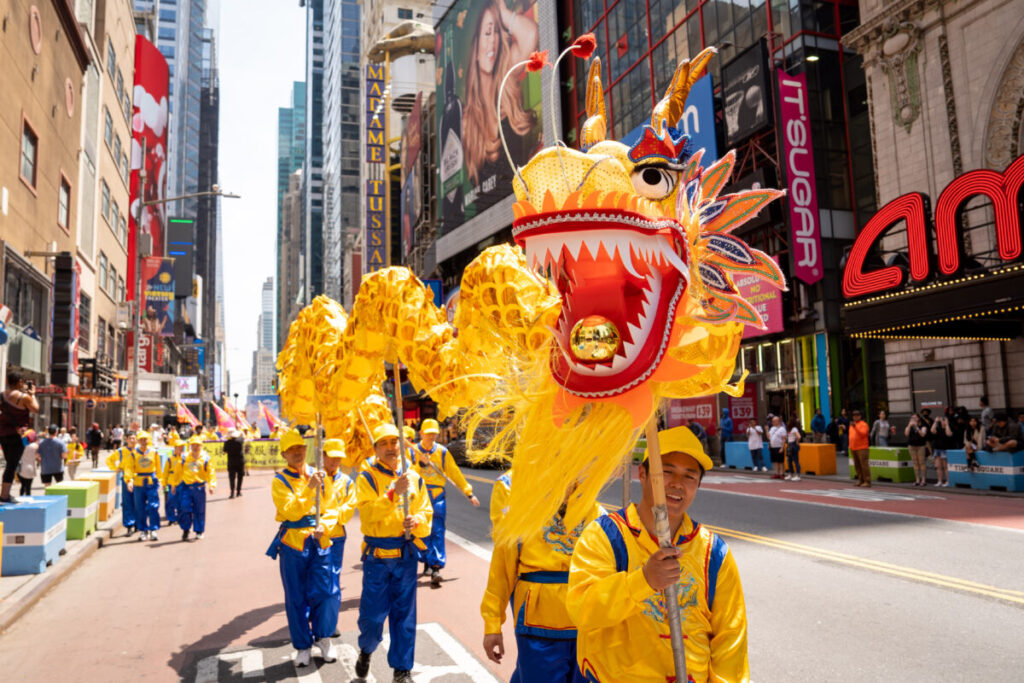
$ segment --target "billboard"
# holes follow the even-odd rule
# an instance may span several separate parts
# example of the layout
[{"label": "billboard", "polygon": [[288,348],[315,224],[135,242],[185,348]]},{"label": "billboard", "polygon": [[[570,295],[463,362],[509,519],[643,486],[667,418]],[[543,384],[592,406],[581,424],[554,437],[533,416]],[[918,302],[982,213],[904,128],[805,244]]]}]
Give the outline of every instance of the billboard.
[{"label": "billboard", "polygon": [[757,382],[747,379],[744,384],[743,395],[736,397],[730,396],[728,399],[728,406],[732,417],[734,421],[734,434],[745,432],[740,422],[750,420],[758,420],[757,402],[758,391]]},{"label": "billboard", "polygon": [[422,187],[420,156],[422,144],[422,93],[417,93],[413,108],[409,115],[402,135],[401,150],[401,185],[402,189],[401,204],[402,250],[403,257],[408,256],[413,246],[416,225],[419,221],[421,209]]},{"label": "billboard", "polygon": [[823,262],[821,250],[821,231],[816,190],[814,158],[809,113],[807,80],[805,73],[793,76],[780,69],[778,74],[781,135],[785,152],[783,156],[787,191],[786,202],[788,206],[792,237],[791,249],[795,276],[807,284],[815,283],[823,278]]},{"label": "billboard", "polygon": [[730,148],[755,133],[767,127],[771,121],[771,88],[765,43],[762,39],[722,67],[722,95],[724,106],[725,134],[724,138],[726,146]]},{"label": "billboard", "polygon": [[[705,166],[718,158],[715,125],[715,117],[712,76],[708,74],[697,81],[690,90],[680,121],[671,124],[690,138],[689,147],[695,152],[700,149],[706,150],[703,157]],[[642,135],[645,124],[641,124],[624,136],[620,141],[629,146],[636,144]]]},{"label": "billboard", "polygon": [[[734,278],[734,283],[739,293],[758,312],[766,326],[764,330],[751,325],[745,325],[742,338],[747,339],[781,332],[784,328],[782,291],[768,284],[758,277],[751,275],[741,275]],[[773,260],[778,263],[778,257],[772,256]]]},{"label": "billboard", "polygon": [[175,380],[180,394],[190,395],[198,393],[198,377],[191,375],[189,376],[176,376]]},{"label": "billboard", "polygon": [[[152,256],[163,256],[165,216],[163,204],[143,207],[141,229],[137,228],[138,202],[159,200],[166,198],[167,162],[167,143],[169,72],[166,60],[156,47],[141,35],[136,35],[135,56],[135,79],[133,92],[132,141],[130,191],[127,273],[127,300],[135,300],[136,271],[135,266],[139,235],[149,235],[152,243]],[[143,167],[146,173],[145,186],[139,187],[140,171]],[[142,158],[142,141],[146,141],[146,158]]]},{"label": "billboard", "polygon": [[147,257],[142,260],[142,279],[143,291],[140,303],[140,307],[143,312],[141,326],[143,333],[155,336],[168,337],[174,334],[174,258]]},{"label": "billboard", "polygon": [[715,395],[681,399],[670,399],[667,403],[665,419],[668,428],[681,425],[681,418],[693,422],[698,422],[704,428],[716,425],[716,417],[715,412],[717,396]]},{"label": "billboard", "polygon": [[263,394],[259,395],[253,394],[247,397],[244,413],[245,419],[252,425],[258,428],[262,434],[270,434],[272,430],[266,419],[261,413],[260,408],[260,404],[264,404],[274,416],[281,416],[280,400],[277,394]]},{"label": "billboard", "polygon": [[385,108],[383,104],[385,85],[383,64],[368,64],[366,68],[366,159],[369,176],[366,180],[365,227],[366,273],[371,273],[386,267],[390,262],[385,207],[387,189],[385,180],[386,166],[386,136],[384,130]]},{"label": "billboard", "polygon": [[441,200],[438,212],[443,234],[512,193],[512,170],[502,147],[499,130],[503,133],[513,163],[521,167],[542,145],[542,81],[540,72],[527,73],[522,68],[507,80],[499,108],[497,104],[500,84],[511,67],[538,50],[537,0],[522,0],[509,7],[506,0],[456,0],[437,27],[435,51],[438,140],[438,165]]}]

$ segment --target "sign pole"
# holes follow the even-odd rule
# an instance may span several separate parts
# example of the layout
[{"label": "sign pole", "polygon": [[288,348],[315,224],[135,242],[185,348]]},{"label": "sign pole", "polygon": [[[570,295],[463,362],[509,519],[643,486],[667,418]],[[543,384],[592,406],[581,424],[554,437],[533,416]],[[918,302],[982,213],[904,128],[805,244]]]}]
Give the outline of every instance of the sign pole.
[{"label": "sign pole", "polygon": [[141,267],[141,245],[143,206],[145,197],[145,189],[146,173],[145,166],[147,142],[146,137],[142,135],[141,144],[141,158],[137,184],[138,202],[136,209],[135,244],[134,264],[135,268],[134,314],[133,327],[133,349],[131,399],[129,415],[129,422],[138,419],[141,429],[142,419],[138,416],[139,406],[139,399],[138,394],[140,365],[139,361],[141,322],[141,290],[142,286]]}]

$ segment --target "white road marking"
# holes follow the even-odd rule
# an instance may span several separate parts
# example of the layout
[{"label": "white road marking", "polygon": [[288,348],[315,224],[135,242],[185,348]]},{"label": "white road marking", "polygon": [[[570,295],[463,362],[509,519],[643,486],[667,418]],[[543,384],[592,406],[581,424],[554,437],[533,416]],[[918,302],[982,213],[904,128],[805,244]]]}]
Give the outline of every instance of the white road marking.
[{"label": "white road marking", "polygon": [[[447,631],[438,623],[432,622],[425,624],[419,625],[417,629],[425,632],[454,660],[457,671],[468,675],[474,683],[499,683],[497,679],[474,657]],[[420,680],[417,675],[416,680]]]},{"label": "white road marking", "polygon": [[947,500],[943,497],[931,495],[863,489],[782,489],[783,492],[806,495],[845,499],[858,501],[873,502],[927,500]]},{"label": "white road marking", "polygon": [[[322,679],[316,666],[311,651],[311,660],[309,665],[304,667],[295,666],[296,680],[302,683],[322,683]],[[290,658],[294,663],[297,653],[293,651]]]},{"label": "white road marking", "polygon": [[229,662],[240,660],[243,678],[264,678],[264,666],[262,650],[247,650],[238,652],[221,653],[207,657],[200,661],[197,666],[196,683],[217,683],[219,662]]},{"label": "white road marking", "polygon": [[446,539],[451,541],[464,549],[471,554],[489,563],[490,562],[492,553],[483,547],[453,532],[449,528],[446,531]]},{"label": "white road marking", "polygon": [[706,475],[701,484],[747,484],[752,483],[763,484],[774,482],[770,478],[764,477],[736,475]]}]

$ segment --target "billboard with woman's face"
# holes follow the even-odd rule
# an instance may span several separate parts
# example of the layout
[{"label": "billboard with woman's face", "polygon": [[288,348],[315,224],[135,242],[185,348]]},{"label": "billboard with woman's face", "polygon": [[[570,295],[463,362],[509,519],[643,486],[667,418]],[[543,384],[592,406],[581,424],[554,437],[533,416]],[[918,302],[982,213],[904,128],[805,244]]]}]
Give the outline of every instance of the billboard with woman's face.
[{"label": "billboard with woman's face", "polygon": [[442,198],[439,204],[440,231],[447,233],[512,192],[512,173],[500,139],[502,131],[514,164],[522,166],[542,145],[542,73],[528,73],[521,67],[507,80],[499,108],[498,95],[502,80],[513,65],[527,59],[538,47],[537,0],[456,0],[437,28],[436,69],[439,180]]}]

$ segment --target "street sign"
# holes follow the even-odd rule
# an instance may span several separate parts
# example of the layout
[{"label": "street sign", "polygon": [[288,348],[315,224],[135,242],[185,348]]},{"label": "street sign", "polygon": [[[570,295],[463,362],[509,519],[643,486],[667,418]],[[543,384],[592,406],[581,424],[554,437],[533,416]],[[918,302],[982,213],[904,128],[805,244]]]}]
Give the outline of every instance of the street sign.
[{"label": "street sign", "polygon": [[94,400],[92,399],[88,399],[85,404],[86,408],[90,409],[94,408],[96,404]]}]

